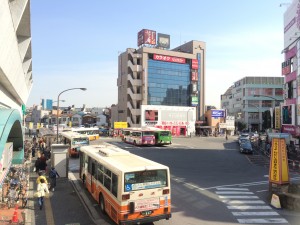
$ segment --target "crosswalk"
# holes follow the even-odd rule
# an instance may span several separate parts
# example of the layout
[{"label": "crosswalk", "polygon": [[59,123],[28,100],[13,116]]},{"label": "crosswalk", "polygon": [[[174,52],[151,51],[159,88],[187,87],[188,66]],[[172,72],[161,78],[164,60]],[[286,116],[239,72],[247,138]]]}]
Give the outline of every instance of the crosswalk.
[{"label": "crosswalk", "polygon": [[238,223],[243,224],[288,224],[288,221],[280,216],[273,208],[268,205],[252,192],[247,188],[243,188],[223,187],[221,188],[216,188],[215,192],[222,201],[231,212],[233,216],[237,219]]}]

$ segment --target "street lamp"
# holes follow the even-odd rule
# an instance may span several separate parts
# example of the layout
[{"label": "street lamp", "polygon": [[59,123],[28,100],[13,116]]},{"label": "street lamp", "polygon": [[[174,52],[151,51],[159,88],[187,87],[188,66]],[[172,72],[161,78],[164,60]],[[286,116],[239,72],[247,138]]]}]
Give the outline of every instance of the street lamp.
[{"label": "street lamp", "polygon": [[[187,111],[187,135],[188,137],[189,123],[189,117],[188,114],[189,116],[189,111],[193,110],[193,108],[189,108]],[[190,134],[190,136],[191,136],[191,135]]]},{"label": "street lamp", "polygon": [[57,133],[57,145],[58,143],[58,130],[59,120],[58,122],[59,118],[59,101],[60,101],[59,99],[61,94],[68,91],[73,90],[79,89],[83,91],[84,91],[88,90],[85,88],[69,88],[71,89],[67,89],[59,93],[57,100],[57,116],[56,121],[57,119],[56,123],[57,121],[57,129],[56,127]]}]

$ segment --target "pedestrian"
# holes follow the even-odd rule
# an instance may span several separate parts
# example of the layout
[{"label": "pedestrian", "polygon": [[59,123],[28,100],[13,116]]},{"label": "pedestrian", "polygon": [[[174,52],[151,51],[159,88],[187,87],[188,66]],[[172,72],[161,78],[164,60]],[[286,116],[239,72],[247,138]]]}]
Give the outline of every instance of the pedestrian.
[{"label": "pedestrian", "polygon": [[35,162],[35,172],[38,173],[39,173],[40,167],[40,161],[41,163],[40,157],[38,157]]},{"label": "pedestrian", "polygon": [[227,134],[226,133],[225,138],[227,142],[228,138]]},{"label": "pedestrian", "polygon": [[48,184],[48,182],[46,178],[40,170],[38,173],[38,175],[39,175],[37,179],[36,178],[36,182],[37,184],[41,183],[41,179],[43,179],[46,184]]},{"label": "pedestrian", "polygon": [[38,198],[38,203],[41,211],[43,206],[44,200],[44,196],[45,198],[46,193],[49,194],[49,191],[48,186],[45,181],[46,180],[42,178],[41,177],[40,182],[37,186]]},{"label": "pedestrian", "polygon": [[32,158],[36,157],[35,156],[35,147],[33,145],[32,150],[31,154],[32,152]]},{"label": "pedestrian", "polygon": [[56,184],[56,178],[59,177],[60,177],[58,173],[55,169],[55,167],[52,167],[49,173],[50,184],[50,188],[53,192],[55,190]]}]

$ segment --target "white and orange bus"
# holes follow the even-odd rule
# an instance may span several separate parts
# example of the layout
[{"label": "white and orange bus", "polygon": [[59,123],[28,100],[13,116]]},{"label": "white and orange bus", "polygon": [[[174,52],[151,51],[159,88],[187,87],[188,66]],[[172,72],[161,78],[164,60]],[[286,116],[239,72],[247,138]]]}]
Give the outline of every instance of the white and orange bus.
[{"label": "white and orange bus", "polygon": [[170,172],[168,167],[158,163],[136,155],[112,145],[108,144],[98,145],[83,146],[80,150],[80,177],[83,181],[84,185],[100,206],[102,212],[108,215],[116,224],[120,225],[139,224],[171,218],[171,207]]},{"label": "white and orange bus", "polygon": [[70,127],[66,128],[65,127],[64,131],[71,131],[76,132],[82,134],[88,135],[90,141],[94,140],[98,140],[99,138],[99,128],[97,127],[87,127],[89,128],[83,127],[75,127],[69,128]]},{"label": "white and orange bus", "polygon": [[59,134],[61,143],[68,145],[69,145],[68,153],[70,157],[79,157],[79,151],[81,147],[81,146],[88,145],[89,145],[89,138],[88,136],[84,134],[80,134],[76,132],[68,131],[64,131]]}]

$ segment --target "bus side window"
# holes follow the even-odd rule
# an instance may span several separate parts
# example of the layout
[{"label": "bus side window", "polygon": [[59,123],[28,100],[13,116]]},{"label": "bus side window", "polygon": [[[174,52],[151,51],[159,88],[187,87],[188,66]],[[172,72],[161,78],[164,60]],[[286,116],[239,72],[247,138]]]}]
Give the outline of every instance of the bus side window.
[{"label": "bus side window", "polygon": [[113,172],[112,175],[112,194],[116,197],[117,197],[118,191],[118,179],[117,174],[116,176]]},{"label": "bus side window", "polygon": [[92,165],[91,167],[92,164],[92,161],[90,157],[88,157],[88,173],[92,174],[91,173],[92,169],[91,170]]}]

